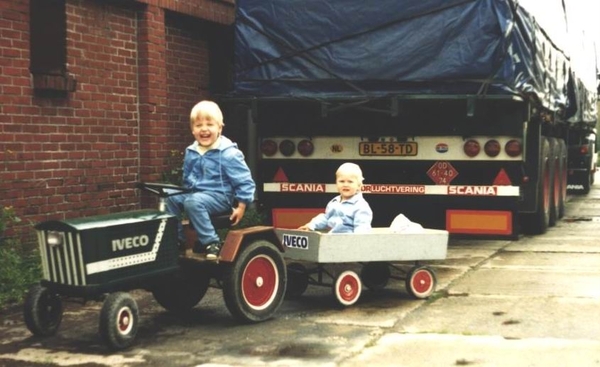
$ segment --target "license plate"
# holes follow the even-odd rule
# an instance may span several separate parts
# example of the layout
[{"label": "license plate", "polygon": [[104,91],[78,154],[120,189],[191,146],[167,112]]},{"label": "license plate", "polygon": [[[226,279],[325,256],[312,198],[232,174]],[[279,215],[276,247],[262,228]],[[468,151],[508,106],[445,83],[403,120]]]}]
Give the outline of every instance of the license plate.
[{"label": "license plate", "polygon": [[415,142],[408,142],[404,143],[396,142],[374,142],[376,143],[368,142],[359,142],[359,155],[364,156],[416,156],[418,151],[418,144]]}]

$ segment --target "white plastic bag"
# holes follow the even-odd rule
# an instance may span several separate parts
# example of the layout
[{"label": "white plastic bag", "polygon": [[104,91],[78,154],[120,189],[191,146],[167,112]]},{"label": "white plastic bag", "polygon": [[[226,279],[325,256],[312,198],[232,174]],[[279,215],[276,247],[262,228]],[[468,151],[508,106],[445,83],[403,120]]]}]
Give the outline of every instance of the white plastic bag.
[{"label": "white plastic bag", "polygon": [[390,226],[390,229],[395,233],[418,233],[423,232],[423,228],[420,224],[410,221],[407,217],[402,214],[400,214],[395,217]]}]

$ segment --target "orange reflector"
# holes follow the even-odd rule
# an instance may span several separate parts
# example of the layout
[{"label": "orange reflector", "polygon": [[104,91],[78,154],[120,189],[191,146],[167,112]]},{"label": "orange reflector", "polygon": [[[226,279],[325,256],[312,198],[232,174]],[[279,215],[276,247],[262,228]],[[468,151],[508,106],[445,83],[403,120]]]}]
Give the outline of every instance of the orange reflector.
[{"label": "orange reflector", "polygon": [[324,208],[279,208],[275,209],[272,209],[272,223],[275,228],[282,228],[295,229],[307,223],[315,216],[324,212]]},{"label": "orange reflector", "polygon": [[509,177],[504,169],[501,169],[497,175],[493,182],[494,185],[510,185],[512,184]]},{"label": "orange reflector", "polygon": [[277,171],[273,178],[273,181],[276,182],[287,182],[289,181],[287,176],[281,167],[277,170]]},{"label": "orange reflector", "polygon": [[511,235],[513,231],[512,222],[512,212],[508,211],[495,211],[473,210],[446,210],[446,230],[451,233],[464,234],[479,234],[502,235]]}]

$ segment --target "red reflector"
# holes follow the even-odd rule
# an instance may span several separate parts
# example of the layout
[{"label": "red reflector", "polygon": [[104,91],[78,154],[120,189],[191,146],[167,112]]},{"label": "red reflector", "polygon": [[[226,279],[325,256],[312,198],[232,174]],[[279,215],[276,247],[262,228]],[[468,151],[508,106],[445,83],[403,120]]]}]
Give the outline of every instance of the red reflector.
[{"label": "red reflector", "polygon": [[512,183],[510,180],[510,179],[504,169],[501,169],[497,175],[493,182],[494,185],[511,185]]},{"label": "red reflector", "polygon": [[273,181],[276,182],[288,182],[289,180],[282,168],[279,168],[273,178]]},{"label": "red reflector", "polygon": [[496,140],[489,140],[484,146],[484,150],[487,155],[491,157],[497,157],[501,150],[500,143]]},{"label": "red reflector", "polygon": [[584,146],[580,146],[580,152],[583,156],[584,155],[588,154],[589,150],[589,149],[587,145],[582,145]]},{"label": "red reflector", "polygon": [[463,150],[467,156],[472,157],[474,157],[478,155],[480,151],[480,146],[478,142],[474,140],[469,140],[463,145]]},{"label": "red reflector", "polygon": [[270,157],[274,155],[277,151],[277,143],[272,140],[264,140],[261,144],[261,152],[266,156]]},{"label": "red reflector", "polygon": [[305,139],[305,140],[300,141],[298,144],[298,151],[301,155],[305,157],[309,156],[313,153],[314,149],[313,143],[310,141]]}]

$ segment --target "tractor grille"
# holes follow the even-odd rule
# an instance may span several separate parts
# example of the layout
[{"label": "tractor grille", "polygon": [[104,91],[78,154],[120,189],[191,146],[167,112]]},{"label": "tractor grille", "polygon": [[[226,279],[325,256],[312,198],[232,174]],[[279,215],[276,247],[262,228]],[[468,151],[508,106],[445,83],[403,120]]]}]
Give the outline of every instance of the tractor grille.
[{"label": "tractor grille", "polygon": [[48,243],[48,233],[52,231],[37,230],[44,279],[57,283],[69,285],[82,286],[86,286],[86,277],[82,251],[81,240],[79,234],[75,234],[68,232],[59,232],[53,231],[54,236],[58,235],[62,241],[56,245]]}]

